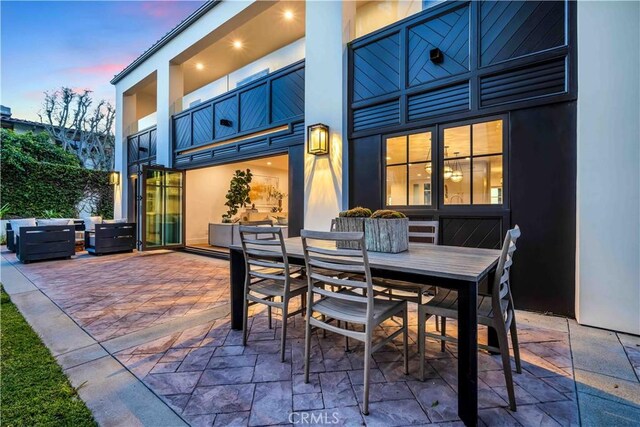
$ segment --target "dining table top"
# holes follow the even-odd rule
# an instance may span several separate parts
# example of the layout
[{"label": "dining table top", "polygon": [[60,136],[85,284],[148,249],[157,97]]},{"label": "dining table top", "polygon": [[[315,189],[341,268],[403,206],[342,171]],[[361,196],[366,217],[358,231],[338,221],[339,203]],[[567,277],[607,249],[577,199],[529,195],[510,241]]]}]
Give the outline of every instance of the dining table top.
[{"label": "dining table top", "polygon": [[[501,251],[495,249],[473,248],[415,243],[409,243],[409,250],[398,253],[386,253],[369,251],[368,256],[370,267],[376,269],[415,274],[447,279],[478,282],[493,268],[497,265]],[[294,258],[304,258],[302,240],[299,236],[284,239],[285,248],[287,255]],[[313,246],[322,246],[329,249],[335,248],[335,242],[316,241]],[[229,249],[236,250],[242,250],[242,246],[234,245]]]}]

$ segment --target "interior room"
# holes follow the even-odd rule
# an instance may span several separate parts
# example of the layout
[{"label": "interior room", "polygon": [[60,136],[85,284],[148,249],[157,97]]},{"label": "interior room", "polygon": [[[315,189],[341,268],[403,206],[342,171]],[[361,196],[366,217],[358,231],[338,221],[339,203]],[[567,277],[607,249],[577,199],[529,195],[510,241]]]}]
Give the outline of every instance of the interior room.
[{"label": "interior room", "polygon": [[[283,154],[216,166],[186,171],[186,237],[185,242],[188,247],[215,251],[228,252],[228,247],[239,242],[238,221],[258,221],[269,220],[282,227],[283,233],[286,237],[289,212],[288,208],[289,176],[287,154]],[[231,215],[231,223],[223,223],[223,217],[229,209],[225,204],[231,181],[237,169],[245,172],[248,168],[252,175],[249,196],[252,204],[238,208],[238,213]]]}]

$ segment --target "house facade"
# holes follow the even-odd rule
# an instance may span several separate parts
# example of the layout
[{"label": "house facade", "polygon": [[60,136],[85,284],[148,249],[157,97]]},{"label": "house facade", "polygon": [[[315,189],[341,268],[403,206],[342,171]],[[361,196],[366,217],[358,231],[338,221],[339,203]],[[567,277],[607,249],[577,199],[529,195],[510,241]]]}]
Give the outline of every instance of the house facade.
[{"label": "house facade", "polygon": [[[504,1],[258,1],[212,1],[202,6],[113,79],[116,90],[116,167],[122,178],[116,189],[115,215],[139,222],[141,249],[185,247],[222,254],[234,237],[233,225],[222,223],[229,183],[236,170],[252,170],[252,205],[231,216],[250,219],[270,218],[286,225],[288,236],[297,236],[302,228],[327,230],[338,211],[355,206],[397,209],[414,219],[437,219],[440,244],[498,248],[506,230],[518,223],[524,233],[513,275],[515,304],[519,308],[568,315],[585,324],[640,334],[640,244],[639,57],[638,2]],[[314,151],[319,135],[328,128],[327,150]]]}]

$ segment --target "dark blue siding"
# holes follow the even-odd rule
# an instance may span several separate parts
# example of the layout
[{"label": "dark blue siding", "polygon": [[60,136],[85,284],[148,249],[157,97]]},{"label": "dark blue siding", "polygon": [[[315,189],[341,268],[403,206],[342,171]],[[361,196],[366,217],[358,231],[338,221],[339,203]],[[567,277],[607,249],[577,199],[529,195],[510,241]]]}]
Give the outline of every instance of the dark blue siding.
[{"label": "dark blue siding", "polygon": [[240,96],[240,130],[245,131],[263,127],[267,122],[266,113],[267,115],[267,97],[266,84],[263,84],[241,93]]},{"label": "dark blue siding", "polygon": [[[215,103],[215,133],[214,138],[219,139],[232,136],[238,132],[238,101],[236,97],[234,97]],[[221,125],[220,120],[227,120],[231,123],[230,126]]]},{"label": "dark blue siding", "polygon": [[470,102],[469,87],[468,82],[435,90],[425,93],[408,97],[408,120],[414,120],[423,119],[450,113],[464,111],[468,111],[470,107],[469,102]]},{"label": "dark blue siding", "polygon": [[356,101],[381,95],[395,91],[399,89],[400,85],[399,72],[400,74],[400,55],[399,34],[396,33],[384,38],[354,50],[353,59],[353,99]]},{"label": "dark blue siding", "polygon": [[[411,86],[463,73],[469,70],[469,8],[465,7],[422,23],[409,29],[408,48],[408,79]],[[432,63],[429,56],[430,50],[438,48],[444,53],[444,62],[437,64]]]},{"label": "dark blue siding", "polygon": [[272,122],[281,122],[296,117],[303,116],[304,112],[304,68],[294,72],[273,80],[271,84],[271,118]]},{"label": "dark blue siding", "polygon": [[560,46],[565,45],[565,3],[561,1],[482,1],[481,6],[481,65],[487,65]]}]

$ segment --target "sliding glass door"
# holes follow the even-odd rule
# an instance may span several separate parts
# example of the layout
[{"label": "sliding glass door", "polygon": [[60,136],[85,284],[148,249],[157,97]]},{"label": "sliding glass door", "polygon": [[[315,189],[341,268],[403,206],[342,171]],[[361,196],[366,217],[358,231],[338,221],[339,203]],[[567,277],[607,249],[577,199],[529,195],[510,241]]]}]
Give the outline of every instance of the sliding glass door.
[{"label": "sliding glass door", "polygon": [[155,166],[144,166],[142,173],[142,213],[141,217],[142,235],[142,250],[146,250],[166,248],[177,248],[184,247],[184,189],[185,175],[184,171]]}]

